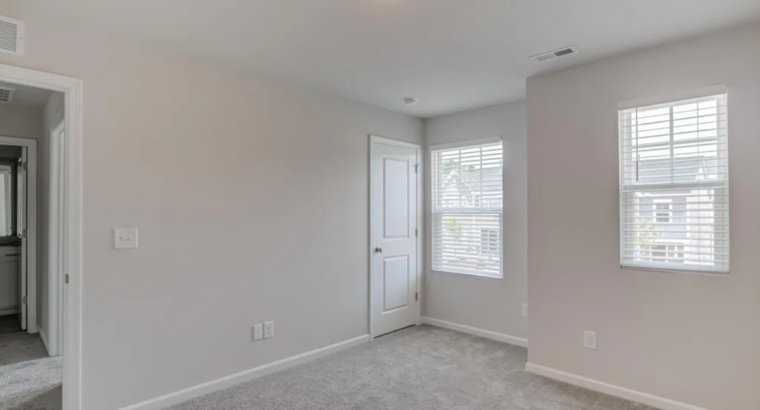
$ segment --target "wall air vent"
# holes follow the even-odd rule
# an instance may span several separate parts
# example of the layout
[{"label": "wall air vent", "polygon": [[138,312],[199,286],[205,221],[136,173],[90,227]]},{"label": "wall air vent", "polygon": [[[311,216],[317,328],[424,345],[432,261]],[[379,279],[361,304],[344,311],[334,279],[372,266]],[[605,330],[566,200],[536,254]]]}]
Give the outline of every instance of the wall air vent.
[{"label": "wall air vent", "polygon": [[570,46],[564,48],[532,56],[531,57],[533,60],[540,63],[558,58],[579,53],[581,51],[575,46]]},{"label": "wall air vent", "polygon": [[11,88],[4,87],[0,87],[0,104],[3,103],[11,103],[13,100],[15,93],[16,90]]},{"label": "wall air vent", "polygon": [[0,16],[0,52],[16,55],[24,55],[24,32],[25,26],[24,22],[3,16]]}]

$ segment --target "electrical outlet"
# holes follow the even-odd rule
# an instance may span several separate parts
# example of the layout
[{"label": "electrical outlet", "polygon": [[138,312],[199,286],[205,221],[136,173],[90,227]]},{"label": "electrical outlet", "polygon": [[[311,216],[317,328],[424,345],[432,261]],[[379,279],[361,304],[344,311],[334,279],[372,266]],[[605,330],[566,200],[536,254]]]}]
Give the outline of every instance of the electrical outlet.
[{"label": "electrical outlet", "polygon": [[272,338],[274,335],[274,321],[264,322],[264,337],[265,339]]},{"label": "electrical outlet", "polygon": [[596,332],[592,331],[584,331],[584,347],[587,349],[596,350],[597,346],[597,336]]},{"label": "electrical outlet", "polygon": [[261,324],[257,324],[253,326],[253,340],[256,341],[261,340],[263,337],[263,325]]},{"label": "electrical outlet", "polygon": [[523,303],[522,308],[522,316],[524,317],[528,317],[528,305],[527,303]]}]

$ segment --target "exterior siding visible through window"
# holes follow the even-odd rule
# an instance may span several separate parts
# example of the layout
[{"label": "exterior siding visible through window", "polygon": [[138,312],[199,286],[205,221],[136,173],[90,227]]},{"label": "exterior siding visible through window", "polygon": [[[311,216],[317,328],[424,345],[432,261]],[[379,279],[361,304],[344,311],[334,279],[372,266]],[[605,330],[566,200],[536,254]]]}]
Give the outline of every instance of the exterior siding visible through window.
[{"label": "exterior siding visible through window", "polygon": [[620,147],[621,265],[646,268],[703,271],[727,273],[729,268],[729,228],[727,94],[718,94],[669,103],[624,109],[619,112]]},{"label": "exterior siding visible through window", "polygon": [[467,146],[432,148],[432,194],[433,236],[432,263],[433,271],[466,274],[502,278],[502,220],[503,184],[502,144],[499,138],[498,141],[482,142]]}]

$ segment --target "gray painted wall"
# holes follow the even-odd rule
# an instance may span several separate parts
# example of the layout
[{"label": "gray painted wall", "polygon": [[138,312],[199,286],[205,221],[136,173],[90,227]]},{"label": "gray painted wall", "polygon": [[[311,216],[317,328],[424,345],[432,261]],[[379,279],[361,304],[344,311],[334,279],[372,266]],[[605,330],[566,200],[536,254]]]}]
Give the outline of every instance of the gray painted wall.
[{"label": "gray painted wall", "polygon": [[[527,318],[522,317],[522,304],[527,300],[527,212],[526,115],[525,102],[515,102],[431,119],[426,122],[426,146],[438,144],[502,136],[504,153],[504,279],[492,279],[461,275],[434,273],[430,272],[432,225],[430,192],[426,192],[426,210],[427,232],[424,287],[425,285],[423,312],[425,316],[518,337],[527,337]],[[430,173],[426,171],[426,186],[430,187]],[[427,148],[427,169],[430,170],[430,156]]]},{"label": "gray painted wall", "polygon": [[[15,146],[0,145],[0,158],[4,159],[8,159],[17,160],[21,158],[23,151],[21,147]],[[2,129],[3,124],[0,124],[0,129]]]},{"label": "gray painted wall", "polygon": [[[0,13],[27,21],[25,57],[0,55],[0,63],[13,64],[84,79],[83,204],[83,360],[82,389],[84,410],[116,409],[368,333],[368,133],[423,143],[423,121],[326,94],[176,56],[103,35],[55,17],[20,13],[16,2],[0,5]],[[118,251],[111,249],[114,227],[139,227],[139,250]],[[274,319],[275,339],[251,343],[251,325]]]},{"label": "gray painted wall", "polygon": [[24,138],[39,140],[43,136],[42,121],[42,110],[33,108],[18,106],[0,104],[0,136]]},{"label": "gray painted wall", "polygon": [[[760,51],[760,25],[754,25],[628,54],[527,80],[528,119],[529,299],[531,305],[529,326],[530,362],[604,382],[714,410],[760,409],[760,349],[760,268],[760,185],[757,180],[760,173]],[[619,217],[617,105],[622,101],[670,95],[717,84],[728,84],[731,231],[731,273],[729,277],[680,274],[619,269]],[[583,350],[583,330],[598,331],[598,350]]]}]

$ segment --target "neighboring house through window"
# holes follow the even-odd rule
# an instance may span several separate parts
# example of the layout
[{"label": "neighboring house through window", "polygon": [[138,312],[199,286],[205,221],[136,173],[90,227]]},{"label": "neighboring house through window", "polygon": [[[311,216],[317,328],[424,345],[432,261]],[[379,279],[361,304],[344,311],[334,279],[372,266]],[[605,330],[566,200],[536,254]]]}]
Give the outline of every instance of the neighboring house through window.
[{"label": "neighboring house through window", "polygon": [[502,179],[503,171],[501,138],[461,144],[431,147],[432,165],[432,192],[433,236],[432,263],[433,271],[466,274],[502,278],[502,208],[503,194]]},{"label": "neighboring house through window", "polygon": [[672,199],[661,199],[657,200],[654,200],[654,207],[656,222],[659,223],[670,223],[672,214]]},{"label": "neighboring house through window", "polygon": [[720,90],[710,89],[700,96],[666,103],[636,105],[620,109],[619,113],[620,147],[621,265],[634,267],[718,272],[727,273],[729,268],[729,227],[727,97],[723,86]]}]

